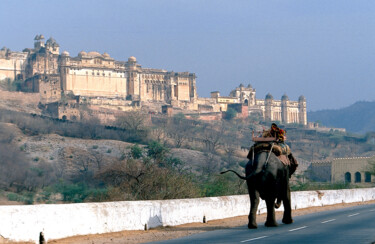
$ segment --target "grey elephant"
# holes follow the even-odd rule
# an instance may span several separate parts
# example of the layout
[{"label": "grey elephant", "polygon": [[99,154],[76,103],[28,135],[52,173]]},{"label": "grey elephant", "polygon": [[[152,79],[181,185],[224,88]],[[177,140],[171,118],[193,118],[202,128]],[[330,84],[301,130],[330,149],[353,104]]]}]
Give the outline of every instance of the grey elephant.
[{"label": "grey elephant", "polygon": [[[250,208],[248,228],[252,229],[257,228],[256,217],[258,207],[260,199],[258,198],[265,200],[267,208],[267,219],[264,226],[273,227],[278,225],[275,218],[275,205],[279,204],[282,200],[284,207],[284,212],[282,220],[283,223],[288,224],[293,223],[291,207],[291,200],[289,182],[289,166],[284,165],[274,153],[266,150],[254,152],[253,159],[248,162],[246,166],[246,175],[245,177],[232,170],[228,170],[220,173],[222,174],[230,171],[234,173],[239,177],[247,181],[248,190],[250,198],[251,206]],[[274,202],[278,199],[277,203]]]}]

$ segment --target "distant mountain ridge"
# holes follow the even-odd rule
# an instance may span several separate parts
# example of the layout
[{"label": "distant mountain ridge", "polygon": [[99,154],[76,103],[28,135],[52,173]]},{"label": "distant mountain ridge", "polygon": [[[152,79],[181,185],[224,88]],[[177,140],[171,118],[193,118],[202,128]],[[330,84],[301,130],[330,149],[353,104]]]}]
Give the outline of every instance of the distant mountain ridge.
[{"label": "distant mountain ridge", "polygon": [[308,121],[313,122],[319,121],[323,126],[341,128],[345,128],[348,132],[355,133],[363,134],[375,131],[375,101],[370,102],[366,101],[359,101],[347,107],[340,109],[321,110],[307,113]]}]

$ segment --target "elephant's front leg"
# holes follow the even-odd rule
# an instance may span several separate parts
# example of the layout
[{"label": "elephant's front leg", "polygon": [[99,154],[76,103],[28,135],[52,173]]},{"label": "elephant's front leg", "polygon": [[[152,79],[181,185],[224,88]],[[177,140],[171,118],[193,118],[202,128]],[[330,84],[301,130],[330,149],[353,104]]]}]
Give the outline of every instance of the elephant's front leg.
[{"label": "elephant's front leg", "polygon": [[266,199],[267,213],[267,219],[265,223],[265,226],[270,227],[274,227],[278,226],[278,225],[275,218],[275,197],[271,197]]},{"label": "elephant's front leg", "polygon": [[259,204],[259,192],[254,189],[250,189],[249,187],[250,203],[251,203],[249,216],[248,217],[249,222],[248,223],[248,227],[249,229],[253,229],[257,228],[256,218],[258,206]]},{"label": "elephant's front leg", "polygon": [[293,223],[292,215],[291,202],[290,189],[288,184],[286,194],[283,200],[284,206],[284,212],[282,222],[285,224],[289,224]]}]

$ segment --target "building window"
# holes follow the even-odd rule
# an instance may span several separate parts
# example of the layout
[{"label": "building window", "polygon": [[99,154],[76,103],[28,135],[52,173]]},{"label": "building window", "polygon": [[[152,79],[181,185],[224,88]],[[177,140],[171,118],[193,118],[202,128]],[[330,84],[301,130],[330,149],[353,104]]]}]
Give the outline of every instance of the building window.
[{"label": "building window", "polygon": [[346,172],[345,175],[345,183],[351,183],[351,176],[350,172]]},{"label": "building window", "polygon": [[355,175],[355,181],[356,183],[360,183],[361,181],[361,173],[360,172],[356,172]]},{"label": "building window", "polygon": [[365,172],[365,182],[371,182],[371,173],[369,172]]},{"label": "building window", "polygon": [[46,91],[44,91],[44,94],[46,94]]}]

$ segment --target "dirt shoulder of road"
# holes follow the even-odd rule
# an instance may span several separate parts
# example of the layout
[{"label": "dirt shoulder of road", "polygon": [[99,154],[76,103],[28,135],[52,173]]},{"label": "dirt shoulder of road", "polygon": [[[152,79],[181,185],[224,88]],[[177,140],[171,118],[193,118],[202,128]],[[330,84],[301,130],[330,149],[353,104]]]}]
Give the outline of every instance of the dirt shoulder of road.
[{"label": "dirt shoulder of road", "polygon": [[[123,243],[132,244],[166,240],[178,238],[198,233],[220,229],[223,229],[247,225],[247,216],[240,216],[225,219],[208,221],[207,223],[193,223],[170,227],[161,227],[152,229],[145,231],[124,231],[112,233],[79,236],[77,236],[56,240],[51,240],[47,243],[61,244],[66,243],[72,244],[74,243],[86,244]],[[320,207],[314,207],[296,210],[293,211],[293,216],[297,216],[309,214],[317,212],[354,206],[369,204],[375,204],[375,200],[371,201],[354,203],[348,203],[338,204]],[[265,220],[266,214],[262,214],[257,217],[258,226],[264,224]],[[277,212],[277,218],[279,221],[282,217],[282,212]]]}]

